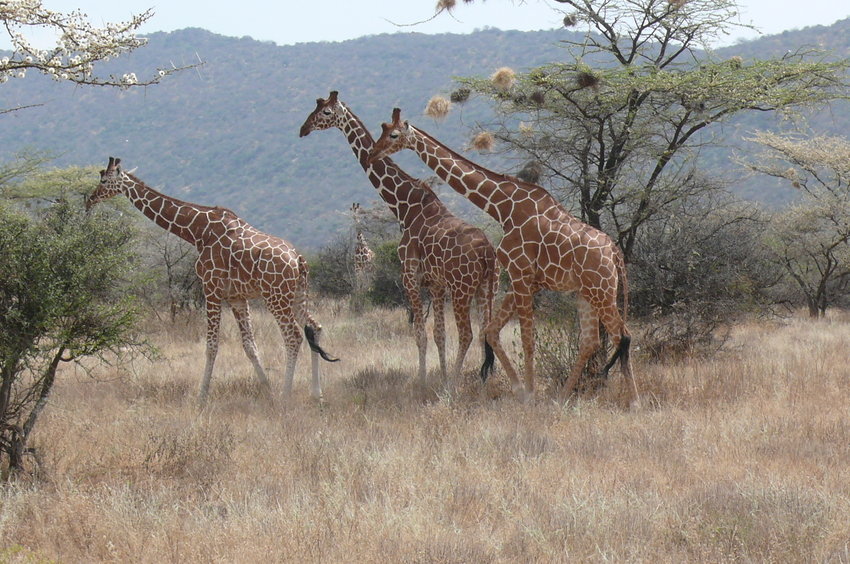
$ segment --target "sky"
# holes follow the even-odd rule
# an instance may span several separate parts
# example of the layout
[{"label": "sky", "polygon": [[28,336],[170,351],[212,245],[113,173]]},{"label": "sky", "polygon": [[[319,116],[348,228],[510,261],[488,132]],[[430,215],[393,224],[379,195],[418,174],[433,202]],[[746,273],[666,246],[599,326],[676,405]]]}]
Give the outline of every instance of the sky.
[{"label": "sky", "polygon": [[[54,11],[67,12],[77,9],[88,15],[92,24],[126,20],[131,14],[153,9],[154,15],[139,32],[143,35],[157,31],[172,31],[189,27],[200,27],[219,34],[238,37],[246,36],[283,45],[317,41],[340,41],[368,35],[406,31],[426,33],[466,33],[486,27],[503,29],[536,30],[560,27],[563,16],[557,10],[564,6],[552,0],[527,0],[522,4],[515,0],[477,0],[468,6],[459,0],[453,15],[443,14],[429,22],[402,28],[394,24],[410,24],[431,18],[436,0],[286,0],[279,2],[264,0],[189,0],[42,0],[43,6]],[[742,23],[755,25],[765,35],[819,24],[828,25],[850,16],[850,4],[845,0],[807,0],[800,10],[801,0],[739,0]],[[759,36],[754,32],[742,29],[716,46]],[[0,34],[0,48],[8,48],[5,36]]]}]

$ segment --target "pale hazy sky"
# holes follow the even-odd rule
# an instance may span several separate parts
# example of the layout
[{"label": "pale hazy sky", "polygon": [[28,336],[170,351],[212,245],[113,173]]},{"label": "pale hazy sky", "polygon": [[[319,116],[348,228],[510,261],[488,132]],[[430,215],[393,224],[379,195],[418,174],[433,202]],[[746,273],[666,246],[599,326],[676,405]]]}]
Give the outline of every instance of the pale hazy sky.
[{"label": "pale hazy sky", "polygon": [[[410,27],[399,28],[391,23],[413,23],[429,18],[436,4],[435,0],[285,0],[276,2],[265,0],[199,0],[42,0],[46,8],[64,12],[79,9],[88,15],[92,23],[126,20],[130,14],[152,8],[156,14],[140,32],[171,31],[188,27],[199,27],[224,35],[274,41],[280,45],[316,41],[337,41],[369,35],[401,31],[466,33],[486,26],[504,29],[536,30],[560,27],[562,18],[555,10],[564,6],[551,0],[528,0],[523,4],[509,0],[478,0],[469,6],[458,0],[454,15],[443,14],[430,22]],[[742,22],[755,25],[766,35],[818,24],[828,25],[850,16],[850,3],[844,0],[740,0]],[[742,37],[756,37],[755,33],[742,30],[723,43],[731,43]],[[7,47],[3,40],[0,36],[0,48]]]}]

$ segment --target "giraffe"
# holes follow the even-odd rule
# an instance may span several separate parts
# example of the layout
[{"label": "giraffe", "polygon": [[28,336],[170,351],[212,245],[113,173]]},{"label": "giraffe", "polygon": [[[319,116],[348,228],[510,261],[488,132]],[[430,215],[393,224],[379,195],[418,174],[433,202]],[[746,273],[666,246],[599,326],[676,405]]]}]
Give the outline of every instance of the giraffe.
[{"label": "giraffe", "polygon": [[101,201],[122,194],[146,216],[159,226],[194,245],[200,254],[194,267],[202,283],[207,314],[206,361],[198,401],[203,405],[207,399],[214,363],[217,354],[222,301],[229,303],[240,330],[244,350],[254,368],[257,379],[266,394],[271,393],[268,380],[258,358],[258,350],[255,344],[248,300],[261,297],[277,321],[287,349],[284,390],[288,396],[291,392],[298,351],[303,340],[299,327],[303,325],[305,335],[312,352],[312,396],[321,399],[318,356],[331,363],[337,360],[329,356],[317,342],[321,327],[307,311],[308,268],[305,259],[285,240],[260,232],[228,209],[203,206],[179,200],[155,191],[132,174],[121,169],[120,159],[110,157],[107,168],[100,172],[100,184],[86,199],[86,210]]},{"label": "giraffe", "polygon": [[[532,398],[534,391],[534,364],[533,295],[540,289],[576,292],[580,326],[580,344],[578,358],[565,385],[565,392],[570,395],[575,389],[584,367],[600,345],[599,321],[611,336],[615,349],[612,357],[603,369],[605,375],[618,359],[624,376],[634,384],[629,361],[630,334],[625,324],[628,291],[623,253],[607,234],[584,223],[573,216],[542,187],[485,169],[453,151],[425,132],[401,120],[400,108],[394,108],[391,123],[382,123],[382,134],[371,150],[370,160],[377,161],[403,149],[411,149],[449,185],[499,222],[505,234],[497,250],[497,257],[510,276],[511,287],[485,331],[486,346],[491,347],[480,373],[485,380],[493,365],[493,351],[503,365],[515,391],[522,398]],[[518,315],[525,363],[522,383],[499,341],[499,331],[514,315]],[[624,298],[623,314],[617,307],[617,292],[621,286]]]},{"label": "giraffe", "polygon": [[359,118],[338,98],[338,91],[332,91],[327,99],[317,98],[316,109],[308,116],[300,130],[300,136],[304,137],[312,131],[337,127],[345,135],[355,156],[369,179],[400,224],[402,235],[397,252],[402,264],[402,284],[413,311],[414,327],[419,355],[418,373],[421,384],[426,382],[426,356],[427,342],[420,287],[426,287],[431,295],[434,314],[433,336],[439,355],[441,374],[446,379],[444,303],[447,295],[451,298],[458,335],[458,350],[452,373],[455,383],[460,374],[464,358],[473,338],[470,317],[470,306],[473,297],[477,297],[483,315],[482,330],[491,318],[498,277],[498,268],[493,247],[482,231],[467,224],[452,214],[439,199],[429,186],[407,174],[389,158],[367,162],[374,140]]},{"label": "giraffe", "polygon": [[356,290],[361,291],[365,288],[367,279],[374,267],[374,252],[369,248],[362,231],[360,220],[360,204],[355,202],[351,205],[351,210],[354,222],[356,234],[356,242],[354,252],[354,273]]}]

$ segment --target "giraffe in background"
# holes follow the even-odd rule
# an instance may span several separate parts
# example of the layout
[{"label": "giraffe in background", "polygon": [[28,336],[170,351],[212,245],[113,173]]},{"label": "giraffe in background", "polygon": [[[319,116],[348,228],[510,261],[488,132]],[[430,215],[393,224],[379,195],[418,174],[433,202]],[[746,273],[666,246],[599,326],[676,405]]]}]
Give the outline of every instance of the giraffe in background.
[{"label": "giraffe in background", "polygon": [[301,138],[313,131],[338,127],[346,137],[355,156],[369,179],[400,224],[402,237],[397,251],[402,264],[402,283],[412,308],[419,356],[419,380],[424,384],[426,377],[426,353],[427,343],[420,287],[427,287],[432,297],[434,316],[434,338],[439,354],[441,373],[446,378],[444,303],[447,294],[451,297],[458,334],[458,351],[452,374],[456,382],[461,371],[464,358],[473,338],[470,316],[471,301],[476,295],[483,314],[482,328],[489,324],[498,278],[498,270],[494,249],[482,231],[467,224],[452,214],[426,184],[410,176],[388,158],[368,162],[368,156],[374,142],[373,138],[357,116],[338,99],[338,91],[332,91],[327,99],[318,98],[316,107],[299,130]]},{"label": "giraffe in background", "polygon": [[[391,123],[382,123],[382,134],[370,152],[370,161],[378,161],[404,149],[411,149],[449,185],[499,222],[505,233],[497,251],[497,257],[511,278],[511,288],[485,332],[486,341],[504,366],[516,393],[525,398],[533,397],[534,381],[534,363],[533,295],[541,289],[576,292],[581,333],[579,356],[564,387],[568,394],[574,391],[584,367],[600,345],[599,326],[600,320],[612,338],[615,352],[602,371],[606,374],[618,359],[624,376],[634,383],[629,362],[630,335],[624,319],[628,305],[628,291],[624,259],[621,251],[608,235],[578,220],[542,187],[481,167],[450,149],[423,131],[401,120],[400,109],[394,108]],[[518,315],[524,358],[524,383],[520,382],[514,368],[499,341],[499,331],[514,315]],[[486,378],[493,364],[491,353],[482,367],[482,378]],[[618,289],[623,291],[624,303],[622,316],[617,303]]]},{"label": "giraffe in background", "polygon": [[352,204],[351,208],[356,234],[356,242],[354,250],[354,260],[353,260],[355,284],[355,291],[360,292],[364,290],[367,286],[369,276],[374,268],[374,253],[369,247],[363,235],[360,220],[360,204],[356,202]]},{"label": "giraffe in background", "polygon": [[338,360],[330,357],[317,342],[321,327],[307,311],[308,268],[305,260],[287,241],[258,231],[231,211],[223,208],[203,206],[175,199],[155,191],[133,175],[120,169],[120,159],[110,157],[107,168],[101,171],[99,185],[86,200],[86,210],[101,201],[122,193],[146,216],[161,227],[194,245],[200,254],[194,267],[202,283],[206,304],[207,323],[206,344],[206,362],[198,399],[203,404],[207,400],[214,362],[217,354],[222,301],[229,303],[240,330],[244,350],[252,364],[258,381],[266,393],[270,392],[268,380],[258,358],[248,303],[249,299],[262,298],[277,321],[284,340],[287,353],[284,390],[288,396],[291,392],[298,351],[303,340],[300,329],[302,325],[312,353],[312,396],[321,398],[318,356],[330,362]]}]

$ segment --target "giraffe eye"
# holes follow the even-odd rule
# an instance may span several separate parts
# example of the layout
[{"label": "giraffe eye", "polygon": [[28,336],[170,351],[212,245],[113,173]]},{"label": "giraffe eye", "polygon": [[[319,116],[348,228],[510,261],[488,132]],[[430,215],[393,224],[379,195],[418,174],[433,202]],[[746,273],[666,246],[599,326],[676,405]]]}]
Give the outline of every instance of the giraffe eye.
[{"label": "giraffe eye", "polygon": [[331,110],[326,108],[327,109],[324,109],[322,113],[325,115],[331,115]]},{"label": "giraffe eye", "polygon": [[399,137],[399,133],[398,132],[394,132],[389,135],[389,137],[392,139],[396,139]]}]

